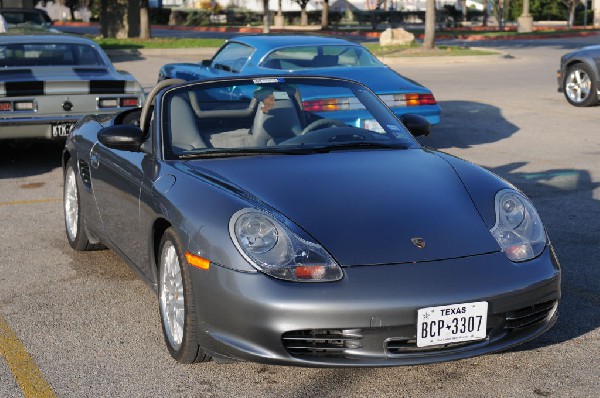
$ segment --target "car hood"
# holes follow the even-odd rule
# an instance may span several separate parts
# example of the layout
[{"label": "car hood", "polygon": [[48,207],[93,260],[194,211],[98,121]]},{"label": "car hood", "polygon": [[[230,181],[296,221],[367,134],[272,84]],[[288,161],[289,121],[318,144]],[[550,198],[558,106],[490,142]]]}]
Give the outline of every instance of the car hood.
[{"label": "car hood", "polygon": [[499,247],[487,228],[455,171],[448,163],[433,152],[420,149],[408,150],[353,151],[308,155],[275,155],[187,161],[184,166],[190,173],[205,177],[229,190],[241,192],[243,197],[261,199],[248,201],[259,207],[261,202],[275,209],[309,234],[327,249],[342,266],[421,262],[463,257],[499,251]]}]

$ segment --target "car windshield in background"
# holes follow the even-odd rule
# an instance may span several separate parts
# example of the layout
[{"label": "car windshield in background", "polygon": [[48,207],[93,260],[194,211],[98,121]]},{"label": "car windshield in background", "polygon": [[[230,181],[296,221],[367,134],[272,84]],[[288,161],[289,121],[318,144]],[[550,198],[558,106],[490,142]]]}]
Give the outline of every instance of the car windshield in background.
[{"label": "car windshield in background", "polygon": [[32,11],[20,10],[18,11],[4,11],[0,12],[9,26],[20,27],[39,27],[44,28],[50,25],[50,21],[46,20],[42,14],[43,13]]},{"label": "car windshield in background", "polygon": [[92,46],[75,44],[54,44],[36,43],[24,44],[21,43],[17,44],[6,44],[0,45],[0,67],[7,67],[32,66],[107,66],[100,55]]},{"label": "car windshield in background", "polygon": [[306,153],[337,150],[391,149],[419,147],[416,141],[372,92],[361,85],[347,81],[315,78],[261,78],[252,80],[233,80],[215,83],[197,83],[171,89],[163,96],[162,116],[166,158],[185,158],[208,156],[232,156],[249,153]]},{"label": "car windshield in background", "polygon": [[308,46],[288,47],[273,51],[262,61],[261,66],[266,68],[286,70],[299,70],[309,68],[342,67],[373,66],[382,64],[375,57],[364,48],[359,46],[345,45],[325,45],[323,46]]}]

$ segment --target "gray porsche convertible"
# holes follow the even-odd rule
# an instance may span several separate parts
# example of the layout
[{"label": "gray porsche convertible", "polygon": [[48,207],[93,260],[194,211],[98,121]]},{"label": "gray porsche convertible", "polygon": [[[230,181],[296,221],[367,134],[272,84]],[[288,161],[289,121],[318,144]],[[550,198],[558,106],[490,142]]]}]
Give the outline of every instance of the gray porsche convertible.
[{"label": "gray porsche convertible", "polygon": [[[514,186],[478,166],[449,155],[422,147],[413,136],[429,134],[429,122],[420,116],[404,115],[399,119],[368,87],[353,81],[331,77],[257,76],[189,82],[166,80],[153,89],[143,107],[112,115],[90,115],[79,121],[68,138],[64,152],[64,210],[67,239],[74,250],[113,249],[157,292],[165,342],[173,358],[182,363],[241,360],[297,366],[393,366],[454,360],[503,350],[539,336],[555,323],[560,295],[561,270],[540,218],[530,200]],[[336,96],[346,108],[315,106],[311,99],[320,91]]]}]

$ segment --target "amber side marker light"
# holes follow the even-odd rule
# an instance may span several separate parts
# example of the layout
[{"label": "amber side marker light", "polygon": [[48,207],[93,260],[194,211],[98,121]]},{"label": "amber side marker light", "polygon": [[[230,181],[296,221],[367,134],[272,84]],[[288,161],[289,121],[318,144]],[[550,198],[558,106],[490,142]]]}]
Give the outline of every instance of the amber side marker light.
[{"label": "amber side marker light", "polygon": [[203,269],[204,270],[208,270],[210,265],[210,261],[194,254],[187,252],[185,254],[187,262],[191,265],[197,268]]}]

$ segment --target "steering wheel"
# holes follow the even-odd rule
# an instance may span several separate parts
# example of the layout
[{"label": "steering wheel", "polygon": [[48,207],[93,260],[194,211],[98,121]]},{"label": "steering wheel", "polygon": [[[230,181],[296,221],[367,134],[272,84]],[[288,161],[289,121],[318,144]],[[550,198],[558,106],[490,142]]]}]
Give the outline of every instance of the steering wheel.
[{"label": "steering wheel", "polygon": [[312,132],[312,131],[321,127],[324,126],[345,127],[347,125],[343,122],[335,119],[330,119],[324,118],[326,119],[320,119],[315,121],[311,123],[302,130],[299,135],[303,135]]}]

